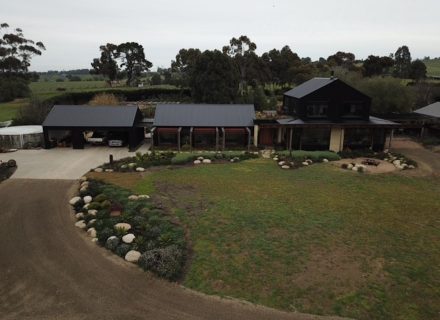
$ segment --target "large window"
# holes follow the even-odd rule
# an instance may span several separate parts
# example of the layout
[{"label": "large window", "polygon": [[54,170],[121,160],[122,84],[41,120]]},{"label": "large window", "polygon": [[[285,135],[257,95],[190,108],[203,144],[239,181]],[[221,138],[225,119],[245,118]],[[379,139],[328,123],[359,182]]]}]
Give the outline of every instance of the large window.
[{"label": "large window", "polygon": [[328,105],[325,103],[314,103],[307,105],[307,116],[310,117],[317,117],[315,118],[326,117],[327,115]]},{"label": "large window", "polygon": [[363,113],[363,109],[364,107],[362,103],[356,102],[348,102],[343,105],[343,117],[362,117]]}]

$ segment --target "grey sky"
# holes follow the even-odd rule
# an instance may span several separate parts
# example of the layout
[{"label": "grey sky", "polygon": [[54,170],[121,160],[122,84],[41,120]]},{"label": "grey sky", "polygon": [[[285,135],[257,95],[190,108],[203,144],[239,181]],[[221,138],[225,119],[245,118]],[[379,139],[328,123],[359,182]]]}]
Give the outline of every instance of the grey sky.
[{"label": "grey sky", "polygon": [[199,0],[183,0],[179,1],[163,0],[150,1],[132,0],[0,0],[1,15],[0,19],[14,27],[21,27],[29,38],[43,42],[48,49],[42,56],[34,58],[32,69],[39,71],[84,68],[90,68],[91,59],[99,56],[98,46],[110,42],[117,43],[135,40],[144,46],[148,59],[153,63],[155,68],[159,66],[168,67],[180,48],[221,49],[232,37],[246,34],[257,44],[259,53],[288,45],[301,56],[309,56],[315,59],[328,56],[339,50],[351,51],[361,58],[373,54],[387,55],[396,50],[398,46],[405,44],[409,46],[413,57],[440,56],[440,23],[438,17],[440,10],[440,0],[302,0],[223,0],[219,1]]}]

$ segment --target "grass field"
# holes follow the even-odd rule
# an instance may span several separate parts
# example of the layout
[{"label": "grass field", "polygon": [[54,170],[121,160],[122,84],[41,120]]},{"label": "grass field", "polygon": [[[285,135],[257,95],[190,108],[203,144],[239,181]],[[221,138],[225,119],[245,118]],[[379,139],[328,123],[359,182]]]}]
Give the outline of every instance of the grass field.
[{"label": "grass field", "polygon": [[26,103],[27,99],[18,99],[14,101],[6,103],[0,103],[0,122],[11,120],[14,118],[20,106],[21,106]]},{"label": "grass field", "polygon": [[327,163],[290,171],[281,170],[270,160],[257,159],[235,164],[223,164],[152,171],[133,188],[141,193],[152,193],[181,220],[189,230],[194,253],[183,285],[210,294],[234,297],[281,309],[319,314],[348,316],[360,319],[437,319],[440,311],[440,200],[440,180],[432,178],[412,178],[396,175],[366,175],[341,170]]},{"label": "grass field", "polygon": [[431,59],[429,60],[423,60],[427,68],[427,75],[430,76],[440,76],[440,59]]}]

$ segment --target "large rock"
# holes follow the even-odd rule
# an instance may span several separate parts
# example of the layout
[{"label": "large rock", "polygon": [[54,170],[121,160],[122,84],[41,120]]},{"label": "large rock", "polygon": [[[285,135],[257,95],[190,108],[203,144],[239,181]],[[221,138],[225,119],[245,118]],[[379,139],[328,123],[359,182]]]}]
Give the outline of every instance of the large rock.
[{"label": "large rock", "polygon": [[136,165],[136,163],[129,163],[128,166],[130,168],[134,168]]},{"label": "large rock", "polygon": [[347,166],[348,171],[349,170],[352,170],[353,166],[350,162]]},{"label": "large rock", "polygon": [[77,227],[81,229],[85,229],[86,228],[86,224],[84,220],[81,220],[75,223],[75,227]]},{"label": "large rock", "polygon": [[139,194],[138,199],[148,199],[151,197],[148,195],[140,195]]},{"label": "large rock", "polygon": [[202,161],[204,160],[204,157],[201,157],[201,156],[197,158],[197,160]]},{"label": "large rock", "polygon": [[325,158],[321,161],[325,163],[329,162],[329,160]]},{"label": "large rock", "polygon": [[128,201],[129,200],[135,201],[139,199],[140,198],[136,195],[131,195],[128,197]]},{"label": "large rock", "polygon": [[125,259],[126,261],[136,263],[139,259],[141,255],[142,254],[138,251],[134,250],[130,250],[125,256]]},{"label": "large rock", "polygon": [[79,212],[75,214],[76,219],[83,219],[84,217],[84,216],[83,212]]},{"label": "large rock", "polygon": [[281,166],[282,169],[290,169],[290,166],[286,165]]},{"label": "large rock", "polygon": [[87,186],[83,186],[85,187],[81,187],[79,191],[82,192],[86,192],[88,188]]},{"label": "large rock", "polygon": [[133,242],[135,238],[136,238],[134,234],[130,233],[128,234],[127,234],[122,237],[122,241],[125,243],[129,244]]},{"label": "large rock", "polygon": [[80,181],[84,181],[83,182],[87,181],[87,177],[86,176],[82,176],[80,179]]},{"label": "large rock", "polygon": [[85,196],[83,199],[84,203],[87,204],[91,203],[92,201],[92,197],[90,196]]},{"label": "large rock", "polygon": [[309,164],[309,162],[305,161],[301,163],[303,164],[301,165],[308,166]]},{"label": "large rock", "polygon": [[395,160],[392,162],[396,167],[399,166],[400,166],[401,162],[400,160]]},{"label": "large rock", "polygon": [[94,225],[97,220],[98,219],[92,219],[87,223],[87,227],[90,227]]},{"label": "large rock", "polygon": [[88,215],[95,216],[96,216],[96,215],[98,211],[95,209],[90,209],[92,210],[88,210]]},{"label": "large rock", "polygon": [[114,225],[115,230],[116,229],[120,229],[126,231],[130,230],[131,229],[131,225],[127,223],[118,223]]},{"label": "large rock", "polygon": [[99,168],[96,168],[92,171],[100,173],[103,172],[103,169],[98,167]]},{"label": "large rock", "polygon": [[87,232],[90,237],[95,238],[96,238],[97,232],[96,234],[96,229],[92,227],[88,229]]},{"label": "large rock", "polygon": [[145,168],[141,167],[137,167],[136,170],[138,172],[144,172],[145,170]]},{"label": "large rock", "polygon": [[201,160],[195,160],[193,163],[197,165],[197,164],[201,164]]},{"label": "large rock", "polygon": [[112,169],[105,169],[105,172],[112,173],[110,172],[114,172],[114,170]]},{"label": "large rock", "polygon": [[285,164],[286,162],[285,161],[281,161],[277,164],[280,166],[286,165]]},{"label": "large rock", "polygon": [[84,187],[88,187],[89,186],[89,182],[87,181],[83,181],[85,182],[82,182],[80,186],[81,188]]},{"label": "large rock", "polygon": [[209,159],[203,159],[203,163],[206,164],[210,164],[212,161]]},{"label": "large rock", "polygon": [[73,197],[69,202],[70,205],[74,205],[80,201],[81,199],[81,197],[77,196],[75,197]]}]

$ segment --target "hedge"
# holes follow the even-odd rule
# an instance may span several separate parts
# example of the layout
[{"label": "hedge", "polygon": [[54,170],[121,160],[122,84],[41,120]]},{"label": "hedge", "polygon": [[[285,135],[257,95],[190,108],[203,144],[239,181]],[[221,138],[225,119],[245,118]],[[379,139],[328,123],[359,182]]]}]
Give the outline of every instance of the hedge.
[{"label": "hedge", "polygon": [[[339,160],[341,159],[339,155],[338,154],[331,151],[310,151],[298,150],[294,150],[293,152],[292,150],[292,155],[293,159],[303,160],[308,159],[309,159],[316,162],[320,162],[324,159],[326,159],[330,161],[334,161]],[[276,153],[283,156],[290,156],[290,152],[288,150],[284,150]]]}]

